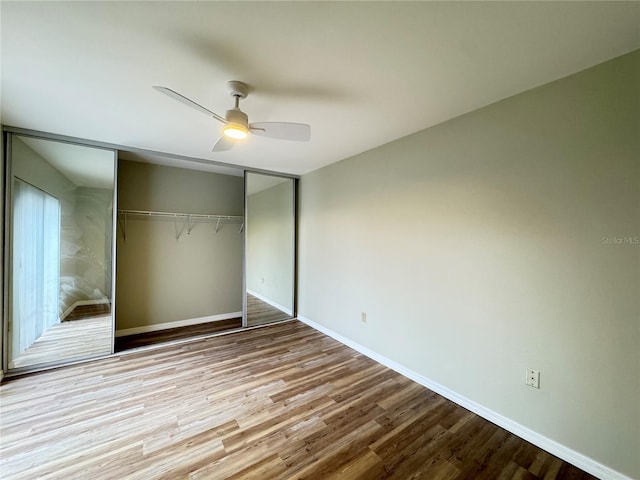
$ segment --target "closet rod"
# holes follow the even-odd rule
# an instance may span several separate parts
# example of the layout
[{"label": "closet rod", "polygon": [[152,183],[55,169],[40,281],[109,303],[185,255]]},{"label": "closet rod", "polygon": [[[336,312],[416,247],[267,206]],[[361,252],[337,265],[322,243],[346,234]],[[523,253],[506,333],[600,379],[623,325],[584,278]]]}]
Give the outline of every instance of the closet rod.
[{"label": "closet rod", "polygon": [[154,216],[153,217],[181,218],[198,219],[227,220],[242,220],[244,216],[214,214],[203,214],[171,212],[145,211],[143,210],[118,210],[118,214],[127,215]]}]

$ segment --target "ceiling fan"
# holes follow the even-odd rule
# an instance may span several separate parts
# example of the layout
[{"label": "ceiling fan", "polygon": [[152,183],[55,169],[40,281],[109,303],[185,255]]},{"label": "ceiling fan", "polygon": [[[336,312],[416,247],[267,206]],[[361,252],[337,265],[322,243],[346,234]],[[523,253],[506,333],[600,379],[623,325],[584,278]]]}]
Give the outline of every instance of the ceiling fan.
[{"label": "ceiling fan", "polygon": [[230,81],[226,84],[230,95],[234,98],[235,104],[234,108],[227,110],[225,116],[221,116],[173,90],[162,86],[153,86],[154,89],[180,102],[212,117],[224,124],[222,131],[222,137],[217,141],[212,150],[214,152],[219,152],[231,149],[237,141],[245,138],[250,134],[283,140],[300,141],[310,141],[310,126],[306,124],[285,122],[265,122],[249,123],[247,115],[239,109],[239,102],[241,98],[246,98],[249,92],[248,86],[241,81]]}]

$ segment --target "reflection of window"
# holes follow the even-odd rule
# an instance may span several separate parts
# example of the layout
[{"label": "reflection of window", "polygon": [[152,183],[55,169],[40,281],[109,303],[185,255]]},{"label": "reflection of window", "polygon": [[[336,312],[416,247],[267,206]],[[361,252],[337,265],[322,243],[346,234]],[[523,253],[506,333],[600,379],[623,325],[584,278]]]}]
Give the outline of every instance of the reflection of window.
[{"label": "reflection of window", "polygon": [[58,199],[35,187],[17,178],[14,185],[13,234],[13,262],[12,345],[11,357],[14,358],[35,342],[46,329],[58,322],[60,223],[60,205]]}]

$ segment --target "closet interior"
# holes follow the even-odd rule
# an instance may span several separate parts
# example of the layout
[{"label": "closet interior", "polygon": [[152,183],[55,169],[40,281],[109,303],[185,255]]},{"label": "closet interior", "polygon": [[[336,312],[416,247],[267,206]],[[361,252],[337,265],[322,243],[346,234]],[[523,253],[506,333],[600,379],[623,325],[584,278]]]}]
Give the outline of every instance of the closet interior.
[{"label": "closet interior", "polygon": [[171,167],[120,159],[118,171],[118,223],[116,247],[117,251],[115,350],[120,351],[160,341],[242,327],[242,305],[244,198],[243,172],[233,175]]}]

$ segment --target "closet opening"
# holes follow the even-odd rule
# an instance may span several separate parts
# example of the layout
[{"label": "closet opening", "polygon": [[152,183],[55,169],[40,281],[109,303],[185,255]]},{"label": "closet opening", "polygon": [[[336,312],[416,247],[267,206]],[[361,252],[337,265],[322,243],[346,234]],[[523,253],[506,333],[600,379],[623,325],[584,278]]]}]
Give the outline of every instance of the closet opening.
[{"label": "closet opening", "polygon": [[135,154],[122,152],[119,159],[117,230],[116,309],[115,352],[206,336],[241,328],[243,304],[244,190],[243,170],[228,169],[222,173],[213,166],[207,170],[175,167],[141,161]]}]

